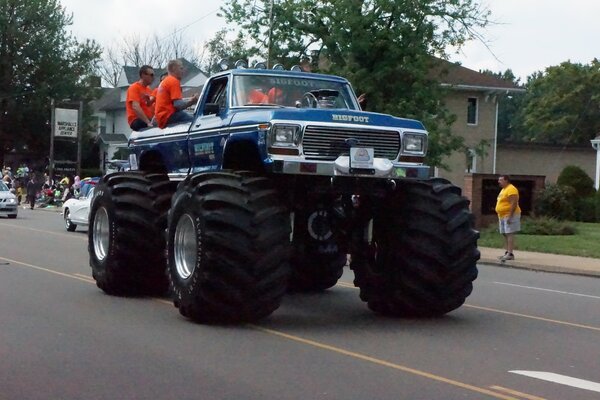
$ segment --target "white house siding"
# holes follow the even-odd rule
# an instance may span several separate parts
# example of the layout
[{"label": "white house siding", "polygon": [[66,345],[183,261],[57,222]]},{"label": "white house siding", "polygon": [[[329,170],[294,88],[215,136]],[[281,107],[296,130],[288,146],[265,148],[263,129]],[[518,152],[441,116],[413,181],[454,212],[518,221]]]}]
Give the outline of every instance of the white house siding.
[{"label": "white house siding", "polygon": [[[496,120],[496,97],[483,92],[455,90],[446,97],[445,103],[449,111],[457,117],[451,128],[453,134],[464,138],[465,147],[475,148],[483,139],[490,144],[485,149],[486,156],[476,156],[476,171],[471,172],[484,173],[492,173],[493,166]],[[439,169],[438,176],[448,179],[457,186],[462,187],[467,166],[467,159],[464,151],[457,151],[443,161],[449,168],[449,170]],[[467,106],[469,97],[474,97],[478,99],[478,113],[476,126],[467,124]]]},{"label": "white house siding", "polygon": [[497,166],[496,172],[499,174],[520,175],[545,175],[547,183],[556,183],[560,173],[567,165],[575,165],[580,167],[587,173],[590,178],[594,179],[595,175],[596,156],[596,152],[590,145],[589,148],[570,148],[552,147],[540,145],[515,145],[502,144],[498,145]]}]

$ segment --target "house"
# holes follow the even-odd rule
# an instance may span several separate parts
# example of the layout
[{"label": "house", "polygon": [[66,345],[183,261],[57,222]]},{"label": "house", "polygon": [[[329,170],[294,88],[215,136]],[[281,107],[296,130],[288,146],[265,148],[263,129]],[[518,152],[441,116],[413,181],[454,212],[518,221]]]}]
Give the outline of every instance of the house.
[{"label": "house", "polygon": [[[94,116],[96,120],[96,129],[95,133],[100,150],[101,169],[105,171],[104,162],[113,159],[119,148],[126,147],[131,131],[127,121],[125,106],[126,94],[128,87],[139,79],[139,67],[124,66],[122,70],[116,87],[104,89],[102,96],[94,102]],[[206,75],[189,61],[182,59],[184,67],[184,75],[181,82],[184,97],[188,97],[195,93],[200,91],[207,79]],[[160,74],[166,73],[166,69],[154,68],[155,80],[151,86],[152,90],[158,86]]]},{"label": "house", "polygon": [[457,117],[451,128],[452,134],[464,138],[465,152],[456,152],[444,160],[449,170],[441,169],[436,169],[435,175],[449,180],[457,186],[463,187],[465,173],[497,173],[497,155],[498,147],[497,132],[498,110],[498,97],[502,94],[523,92],[526,90],[507,81],[469,69],[460,65],[443,60],[438,60],[436,68],[432,72],[442,86],[448,89],[444,102],[448,110]]}]

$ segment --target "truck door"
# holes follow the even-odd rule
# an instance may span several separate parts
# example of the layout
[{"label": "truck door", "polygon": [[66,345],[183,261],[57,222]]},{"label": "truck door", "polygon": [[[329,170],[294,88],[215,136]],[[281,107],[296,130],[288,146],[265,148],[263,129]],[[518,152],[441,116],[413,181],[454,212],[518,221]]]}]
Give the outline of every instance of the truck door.
[{"label": "truck door", "polygon": [[231,118],[229,114],[229,76],[224,76],[213,79],[207,82],[208,87],[204,90],[206,94],[201,101],[197,115],[190,132],[189,141],[189,151],[192,168],[192,172],[197,172],[218,169],[222,162],[223,148],[228,135],[228,129]]}]

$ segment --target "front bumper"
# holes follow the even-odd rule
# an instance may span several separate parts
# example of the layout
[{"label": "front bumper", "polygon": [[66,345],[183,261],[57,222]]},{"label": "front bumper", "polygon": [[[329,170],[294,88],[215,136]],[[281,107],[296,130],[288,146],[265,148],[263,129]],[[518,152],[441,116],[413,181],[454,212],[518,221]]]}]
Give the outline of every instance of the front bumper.
[{"label": "front bumper", "polygon": [[0,208],[0,216],[4,216],[17,215],[18,211],[18,206],[16,205],[1,205]]},{"label": "front bumper", "polygon": [[383,158],[375,158],[371,169],[351,169],[349,165],[349,156],[340,156],[334,161],[322,161],[306,160],[294,158],[283,158],[271,157],[268,161],[271,166],[271,171],[275,173],[299,175],[313,175],[337,177],[336,176],[370,178],[400,179],[404,178],[425,179],[429,177],[429,166],[417,164],[393,162]]}]

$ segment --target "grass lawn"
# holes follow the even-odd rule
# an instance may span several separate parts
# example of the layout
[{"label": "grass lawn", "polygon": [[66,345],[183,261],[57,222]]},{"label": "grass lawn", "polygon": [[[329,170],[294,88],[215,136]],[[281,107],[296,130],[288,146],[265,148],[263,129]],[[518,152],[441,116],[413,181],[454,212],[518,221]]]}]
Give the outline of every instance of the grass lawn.
[{"label": "grass lawn", "polygon": [[[574,235],[556,236],[516,234],[515,243],[516,250],[530,251],[597,258],[600,258],[600,223],[589,223],[571,222],[578,232]],[[497,228],[493,227],[488,227],[480,231],[481,236],[477,244],[482,247],[503,248],[503,236],[497,232]]]}]

